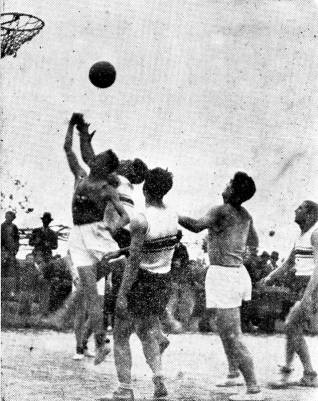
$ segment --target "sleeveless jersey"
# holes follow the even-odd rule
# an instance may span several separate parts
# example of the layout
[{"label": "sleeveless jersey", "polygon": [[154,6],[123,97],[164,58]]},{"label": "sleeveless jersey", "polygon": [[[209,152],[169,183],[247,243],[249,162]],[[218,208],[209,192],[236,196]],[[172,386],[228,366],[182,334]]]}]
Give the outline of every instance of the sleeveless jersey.
[{"label": "sleeveless jersey", "polygon": [[169,208],[163,208],[147,207],[143,213],[148,223],[148,227],[142,251],[142,257],[140,265],[140,268],[150,272],[159,274],[168,273],[171,269],[171,264],[175,246],[177,242],[178,218],[177,214]]},{"label": "sleeveless jersey", "polygon": [[295,243],[294,249],[295,255],[295,260],[296,276],[311,276],[313,272],[314,268],[313,250],[311,243],[311,236],[314,231],[318,229],[318,221],[313,227],[303,234],[301,234]]},{"label": "sleeveless jersey", "polygon": [[[118,175],[119,184],[117,190],[121,203],[131,220],[134,216],[134,206],[133,193],[134,189],[133,186],[128,179],[123,176]],[[117,227],[118,229],[119,216],[113,205],[114,204],[109,203],[106,207],[104,213],[103,220],[106,227],[113,233]],[[129,229],[129,224],[124,228]]]},{"label": "sleeveless jersey", "polygon": [[73,224],[78,225],[91,224],[89,223],[99,222],[103,221],[103,217],[105,208],[107,201],[100,199],[98,195],[101,188],[107,184],[103,182],[93,184],[89,181],[88,177],[81,177],[77,184],[75,186],[75,191],[73,196],[72,205],[72,210]]}]

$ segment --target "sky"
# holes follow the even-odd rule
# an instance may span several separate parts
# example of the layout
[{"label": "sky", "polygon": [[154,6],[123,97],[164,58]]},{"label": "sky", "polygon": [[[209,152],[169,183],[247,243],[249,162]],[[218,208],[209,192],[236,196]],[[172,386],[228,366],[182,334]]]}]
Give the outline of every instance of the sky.
[{"label": "sky", "polygon": [[[317,88],[318,68],[318,11],[315,1],[165,0],[115,0],[23,1],[5,0],[4,12],[15,11],[33,14],[45,20],[45,27],[34,39],[21,47],[16,58],[8,57],[1,59],[2,127],[2,191],[9,194],[15,177],[28,184],[19,194],[28,193],[34,213],[18,213],[16,222],[19,227],[40,225],[40,217],[44,211],[51,211],[55,224],[71,225],[71,202],[73,182],[63,151],[63,143],[68,121],[73,111],[83,113],[96,131],[93,144],[97,152],[111,147],[122,158],[140,157],[151,167],[161,166],[174,172],[174,186],[166,200],[181,214],[199,217],[212,206],[221,203],[221,194],[226,184],[237,170],[245,171],[255,179],[258,192],[246,205],[253,217],[260,239],[260,249],[277,250],[285,257],[299,232],[294,220],[294,209],[305,199],[318,200],[317,171],[318,92]],[[99,90],[88,81],[88,70],[93,63],[100,60],[110,61],[116,67],[117,79],[111,88]],[[202,236],[192,235],[184,231],[184,241],[201,241]],[[275,236],[269,237],[269,230],[275,230]]]}]

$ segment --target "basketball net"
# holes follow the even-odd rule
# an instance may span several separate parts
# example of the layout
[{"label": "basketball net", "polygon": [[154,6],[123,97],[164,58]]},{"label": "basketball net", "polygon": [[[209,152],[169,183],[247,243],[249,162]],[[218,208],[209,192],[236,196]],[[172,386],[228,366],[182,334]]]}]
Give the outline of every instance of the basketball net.
[{"label": "basketball net", "polygon": [[42,20],[32,15],[19,13],[1,13],[0,17],[1,27],[1,58],[7,56],[11,56],[16,57],[18,51],[22,44],[29,41],[38,34],[45,24]]}]

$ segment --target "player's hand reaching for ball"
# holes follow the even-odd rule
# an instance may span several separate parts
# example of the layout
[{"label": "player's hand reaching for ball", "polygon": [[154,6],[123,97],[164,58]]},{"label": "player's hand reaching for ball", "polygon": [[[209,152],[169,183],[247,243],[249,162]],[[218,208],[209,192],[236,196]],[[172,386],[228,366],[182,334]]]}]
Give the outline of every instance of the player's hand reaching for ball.
[{"label": "player's hand reaching for ball", "polygon": [[69,122],[69,124],[73,126],[77,125],[85,123],[84,122],[84,118],[82,113],[73,113]]},{"label": "player's hand reaching for ball", "polygon": [[83,119],[81,122],[77,123],[76,127],[80,136],[85,138],[85,137],[90,141],[91,141],[96,131],[95,129],[90,135],[89,131],[90,123],[88,123]]}]

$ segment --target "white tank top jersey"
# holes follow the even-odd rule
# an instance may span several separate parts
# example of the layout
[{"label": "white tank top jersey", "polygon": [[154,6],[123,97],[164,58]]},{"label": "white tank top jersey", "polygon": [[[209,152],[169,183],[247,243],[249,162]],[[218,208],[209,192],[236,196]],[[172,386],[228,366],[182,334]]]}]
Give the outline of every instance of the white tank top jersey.
[{"label": "white tank top jersey", "polygon": [[[118,175],[119,183],[117,190],[121,202],[130,219],[131,220],[135,215],[135,210],[133,196],[134,189],[133,186],[125,176]],[[111,232],[113,232],[118,223],[119,217],[117,212],[112,204],[107,204],[104,212],[104,216],[103,220],[106,228],[110,229]],[[125,228],[129,230],[129,223]]]},{"label": "white tank top jersey", "polygon": [[130,219],[134,218],[134,210],[135,204],[133,196],[134,196],[134,187],[126,177],[119,175],[118,176],[119,182],[120,182],[118,187],[117,188],[117,192],[118,190],[120,200],[122,204]]},{"label": "white tank top jersey", "polygon": [[311,276],[313,272],[314,268],[313,250],[311,243],[311,237],[314,231],[318,229],[318,221],[314,226],[305,233],[298,238],[295,243],[294,249],[295,253],[295,263],[296,273],[294,273],[298,276]]},{"label": "white tank top jersey", "polygon": [[178,217],[176,212],[168,207],[164,208],[147,207],[143,213],[148,223],[148,227],[142,251],[142,259],[139,267],[152,273],[160,274],[167,273],[171,270],[171,264],[175,246],[177,242],[178,221]]}]

